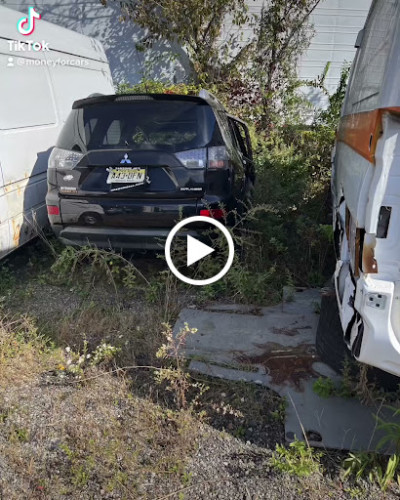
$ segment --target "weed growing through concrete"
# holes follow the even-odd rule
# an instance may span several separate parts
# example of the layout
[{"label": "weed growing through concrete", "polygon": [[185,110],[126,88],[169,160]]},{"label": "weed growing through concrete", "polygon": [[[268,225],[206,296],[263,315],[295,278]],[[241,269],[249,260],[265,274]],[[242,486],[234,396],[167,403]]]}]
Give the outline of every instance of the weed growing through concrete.
[{"label": "weed growing through concrete", "polygon": [[336,388],[331,378],[329,378],[320,377],[314,382],[313,387],[313,391],[319,396],[324,398],[328,398],[335,394]]}]

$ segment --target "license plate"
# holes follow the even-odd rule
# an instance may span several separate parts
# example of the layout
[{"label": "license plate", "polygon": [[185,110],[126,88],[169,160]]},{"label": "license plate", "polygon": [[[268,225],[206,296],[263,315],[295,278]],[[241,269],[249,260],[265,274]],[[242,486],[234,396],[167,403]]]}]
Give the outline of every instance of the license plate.
[{"label": "license plate", "polygon": [[120,183],[127,184],[141,184],[145,182],[146,178],[146,169],[137,167],[136,168],[126,167],[111,167],[107,169],[108,173],[107,181],[106,179],[107,184],[116,184]]}]

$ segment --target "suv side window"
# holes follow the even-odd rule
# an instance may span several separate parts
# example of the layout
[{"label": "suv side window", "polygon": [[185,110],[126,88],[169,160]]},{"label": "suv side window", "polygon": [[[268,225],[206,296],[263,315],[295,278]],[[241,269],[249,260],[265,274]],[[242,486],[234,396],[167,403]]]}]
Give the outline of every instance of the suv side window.
[{"label": "suv side window", "polygon": [[251,148],[248,131],[244,124],[230,117],[230,122],[231,126],[236,142],[240,149],[240,150],[245,158],[250,159],[252,158],[252,153]]}]

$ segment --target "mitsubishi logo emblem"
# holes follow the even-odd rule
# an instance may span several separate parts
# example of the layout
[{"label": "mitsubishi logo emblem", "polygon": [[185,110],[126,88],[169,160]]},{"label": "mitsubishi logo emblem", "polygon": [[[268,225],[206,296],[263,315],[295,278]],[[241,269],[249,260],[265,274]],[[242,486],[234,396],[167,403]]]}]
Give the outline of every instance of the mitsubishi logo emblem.
[{"label": "mitsubishi logo emblem", "polygon": [[132,163],[128,156],[127,152],[124,156],[124,159],[121,160],[120,164],[130,164]]}]

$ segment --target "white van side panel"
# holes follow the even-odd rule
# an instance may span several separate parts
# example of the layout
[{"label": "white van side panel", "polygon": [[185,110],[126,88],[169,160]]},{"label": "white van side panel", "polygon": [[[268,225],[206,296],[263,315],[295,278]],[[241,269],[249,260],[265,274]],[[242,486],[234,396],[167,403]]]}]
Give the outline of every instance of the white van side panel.
[{"label": "white van side panel", "polygon": [[358,227],[364,227],[365,221],[365,214],[367,203],[367,196],[373,172],[373,165],[362,156],[358,154],[348,145],[343,142],[338,142],[336,146],[335,165],[334,192],[335,203],[337,208],[342,198],[345,198],[347,207],[356,221]]},{"label": "white van side panel", "polygon": [[[9,220],[7,214],[7,202],[6,198],[4,194],[4,188],[0,186],[0,260],[7,253],[7,249],[11,248],[9,240],[10,235]],[[1,178],[1,165],[0,167],[0,180]]]},{"label": "white van side panel", "polygon": [[[37,226],[43,227],[48,222],[45,201],[47,189],[47,168],[48,158],[74,101],[95,93],[112,94],[114,90],[110,71],[104,51],[100,43],[87,37],[42,21],[38,22],[34,35],[29,38],[49,42],[50,52],[11,52],[7,38],[24,41],[24,37],[16,31],[16,22],[22,14],[15,11],[0,7],[0,65],[2,72],[0,83],[0,259],[33,237]],[[13,58],[13,66],[7,66],[9,57]]]},{"label": "white van side panel", "polygon": [[376,156],[375,176],[371,186],[367,211],[367,219],[366,229],[368,233],[376,234],[379,217],[380,206],[386,206],[391,208],[391,213],[387,236],[383,238],[376,238],[375,257],[378,263],[379,278],[391,281],[400,281],[400,239],[399,235],[400,223],[400,117],[387,113],[383,120],[383,135],[378,144]]},{"label": "white van side panel", "polygon": [[382,125],[383,129],[382,136],[378,142],[375,155],[374,173],[368,195],[368,202],[366,212],[366,220],[365,229],[367,233],[376,234],[380,209],[383,204],[384,197],[386,192],[389,187],[389,181],[395,181],[398,168],[397,164],[399,151],[398,136],[400,128],[400,121],[394,116],[386,112],[382,118]]},{"label": "white van side panel", "polygon": [[61,58],[71,57],[74,65],[56,65],[50,69],[50,75],[58,114],[63,124],[70,113],[72,103],[76,100],[96,93],[105,94],[114,94],[114,89],[112,79],[108,65],[98,61],[84,59],[73,56],[68,56],[57,52],[53,51],[46,55],[46,60],[56,62]]},{"label": "white van side panel", "polygon": [[37,66],[31,64],[45,60],[42,53],[29,53],[29,57],[24,53],[13,54],[14,67],[6,67],[10,52],[6,40],[0,40],[0,66],[4,68],[3,76],[0,80],[0,96],[4,96],[0,116],[0,161],[2,172],[2,193],[0,192],[1,201],[0,258],[33,237],[35,233],[35,222],[40,226],[46,225],[47,216],[44,200],[47,188],[46,176],[48,152],[57,137],[59,121],[50,79],[49,69],[45,66]]},{"label": "white van side panel", "polygon": [[0,5],[0,36],[6,39],[26,42],[26,38],[30,40],[41,42],[43,40],[50,43],[50,49],[59,52],[66,54],[71,54],[90,59],[101,61],[108,65],[108,61],[101,43],[94,39],[52,23],[41,20],[36,23],[34,33],[26,37],[17,31],[16,26],[18,20],[27,14],[10,9]]}]

